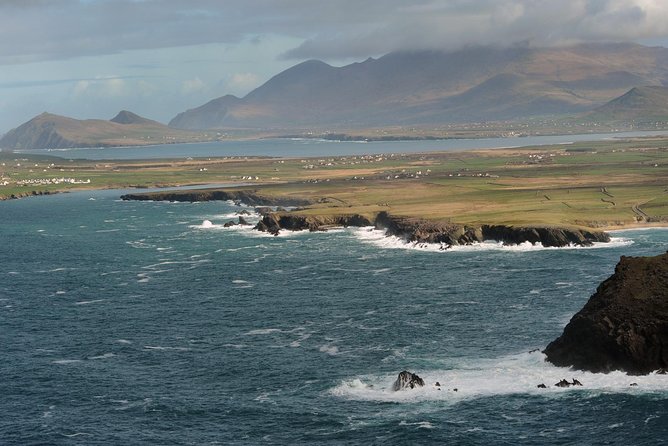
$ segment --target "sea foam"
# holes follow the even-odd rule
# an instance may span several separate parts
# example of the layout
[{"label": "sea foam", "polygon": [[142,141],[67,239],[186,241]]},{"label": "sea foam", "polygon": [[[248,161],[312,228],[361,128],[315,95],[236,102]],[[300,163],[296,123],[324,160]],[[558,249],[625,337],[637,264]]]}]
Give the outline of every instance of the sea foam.
[{"label": "sea foam", "polygon": [[[455,403],[460,401],[500,395],[523,394],[551,398],[574,392],[585,392],[590,395],[606,393],[656,393],[668,396],[668,380],[665,375],[652,374],[644,376],[629,376],[622,372],[613,372],[606,374],[599,374],[572,370],[568,368],[557,367],[545,361],[545,355],[539,352],[534,352],[507,356],[496,359],[484,359],[456,362],[451,369],[435,370],[412,370],[425,380],[425,387],[396,392],[391,389],[397,374],[371,375],[353,377],[341,382],[329,391],[332,395],[353,400],[393,402],[413,402],[429,400],[441,400]],[[576,379],[582,383],[582,387],[577,386],[562,388],[553,385],[563,379]],[[537,388],[538,384],[546,384],[546,389]],[[638,386],[630,386],[633,382]],[[440,387],[434,384],[440,382]]]},{"label": "sea foam", "polygon": [[628,246],[633,244],[633,240],[621,237],[612,237],[610,242],[605,243],[601,242],[596,242],[591,246],[586,247],[574,245],[570,245],[565,247],[546,247],[540,244],[533,244],[529,242],[513,245],[507,245],[502,242],[492,241],[487,241],[468,245],[448,246],[447,244],[410,242],[396,236],[387,236],[383,230],[378,230],[373,227],[351,228],[353,236],[364,243],[373,245],[380,248],[389,249],[402,249],[444,253],[461,252],[494,251],[522,252],[548,250],[562,250],[614,248]]}]

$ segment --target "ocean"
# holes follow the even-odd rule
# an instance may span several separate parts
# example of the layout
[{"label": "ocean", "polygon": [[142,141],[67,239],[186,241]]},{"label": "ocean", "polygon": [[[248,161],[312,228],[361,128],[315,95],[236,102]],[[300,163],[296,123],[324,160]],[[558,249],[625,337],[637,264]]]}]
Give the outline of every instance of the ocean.
[{"label": "ocean", "polygon": [[[479,445],[592,444],[649,445],[665,443],[668,438],[668,377],[659,375],[633,377],[620,373],[592,374],[551,366],[540,352],[584,304],[600,282],[611,274],[621,255],[655,255],[667,251],[668,230],[613,232],[613,243],[584,248],[505,247],[491,243],[445,251],[402,243],[370,228],[344,228],[324,233],[287,233],[275,237],[238,227],[222,228],[243,209],[228,202],[182,203],[120,201],[123,190],[82,192],[0,202],[0,445],[172,444],[176,445],[341,444],[452,444]],[[425,379],[426,387],[410,391],[392,392],[391,385],[400,371],[411,370]],[[552,385],[563,378],[580,380],[584,387],[561,389]]]}]

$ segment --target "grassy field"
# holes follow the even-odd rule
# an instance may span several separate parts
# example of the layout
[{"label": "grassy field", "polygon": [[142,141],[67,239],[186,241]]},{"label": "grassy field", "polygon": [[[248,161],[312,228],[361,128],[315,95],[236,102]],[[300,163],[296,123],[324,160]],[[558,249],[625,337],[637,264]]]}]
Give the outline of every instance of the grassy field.
[{"label": "grassy field", "polygon": [[[242,158],[142,161],[86,161],[34,156],[26,157],[0,151],[0,185],[0,197],[20,196],[47,191],[52,192],[91,188],[161,187],[194,184],[237,183],[255,183],[262,194],[308,198],[318,203],[300,213],[335,214],[359,213],[370,216],[382,210],[398,215],[450,220],[455,223],[492,223],[536,225],[569,225],[605,228],[638,224],[668,223],[668,139],[647,139],[479,151],[308,158],[304,159]],[[56,178],[80,183],[40,184]]]}]

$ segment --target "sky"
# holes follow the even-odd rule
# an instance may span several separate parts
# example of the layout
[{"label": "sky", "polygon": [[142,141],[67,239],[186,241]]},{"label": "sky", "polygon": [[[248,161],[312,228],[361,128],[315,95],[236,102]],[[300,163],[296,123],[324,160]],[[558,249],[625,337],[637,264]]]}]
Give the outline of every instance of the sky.
[{"label": "sky", "polygon": [[583,42],[636,42],[649,45],[668,46],[668,0],[256,0],[0,0],[0,134],[45,111],[72,117],[110,119],[123,108],[165,123],[178,113],[225,94],[244,95],[284,69],[308,59],[319,59],[338,66],[395,51],[428,49],[451,50],[477,45],[530,45],[535,47],[573,44]]}]

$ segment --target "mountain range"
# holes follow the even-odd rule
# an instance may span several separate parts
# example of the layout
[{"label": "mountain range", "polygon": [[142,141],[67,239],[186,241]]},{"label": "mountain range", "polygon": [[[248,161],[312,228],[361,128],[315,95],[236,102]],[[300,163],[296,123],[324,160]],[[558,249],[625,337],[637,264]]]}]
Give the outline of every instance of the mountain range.
[{"label": "mountain range", "polygon": [[191,142],[204,140],[208,137],[199,133],[170,128],[163,124],[140,116],[129,111],[123,110],[110,120],[92,119],[80,120],[44,112],[4,135],[0,140],[0,148],[19,149],[57,149],[79,147],[129,146],[183,142]]},{"label": "mountain range", "polygon": [[397,126],[434,127],[450,124],[494,122],[502,130],[506,122],[540,118],[552,118],[553,132],[559,132],[559,125],[577,123],[631,124],[668,125],[668,49],[630,44],[589,44],[563,48],[471,48],[454,52],[423,51],[391,53],[379,58],[337,68],[316,60],[303,62],[278,74],[243,98],[227,95],[214,99],[199,107],[180,113],[167,126],[124,110],[110,120],[79,120],[44,112],[0,138],[0,148],[27,149],[144,145],[179,142],[197,142],[218,139],[218,130],[246,132],[250,134],[280,135],[301,130],[337,130],[342,134],[350,130]]},{"label": "mountain range", "polygon": [[170,127],[184,129],[241,128],[284,129],[318,127],[360,128],[394,125],[425,125],[485,121],[498,121],[581,113],[595,108],[635,87],[649,85],[668,85],[668,49],[631,44],[585,44],[563,48],[468,48],[453,52],[428,51],[391,53],[377,59],[371,59],[337,68],[315,59],[303,62],[278,74],[242,98],[226,95],[179,114],[169,122]]}]

